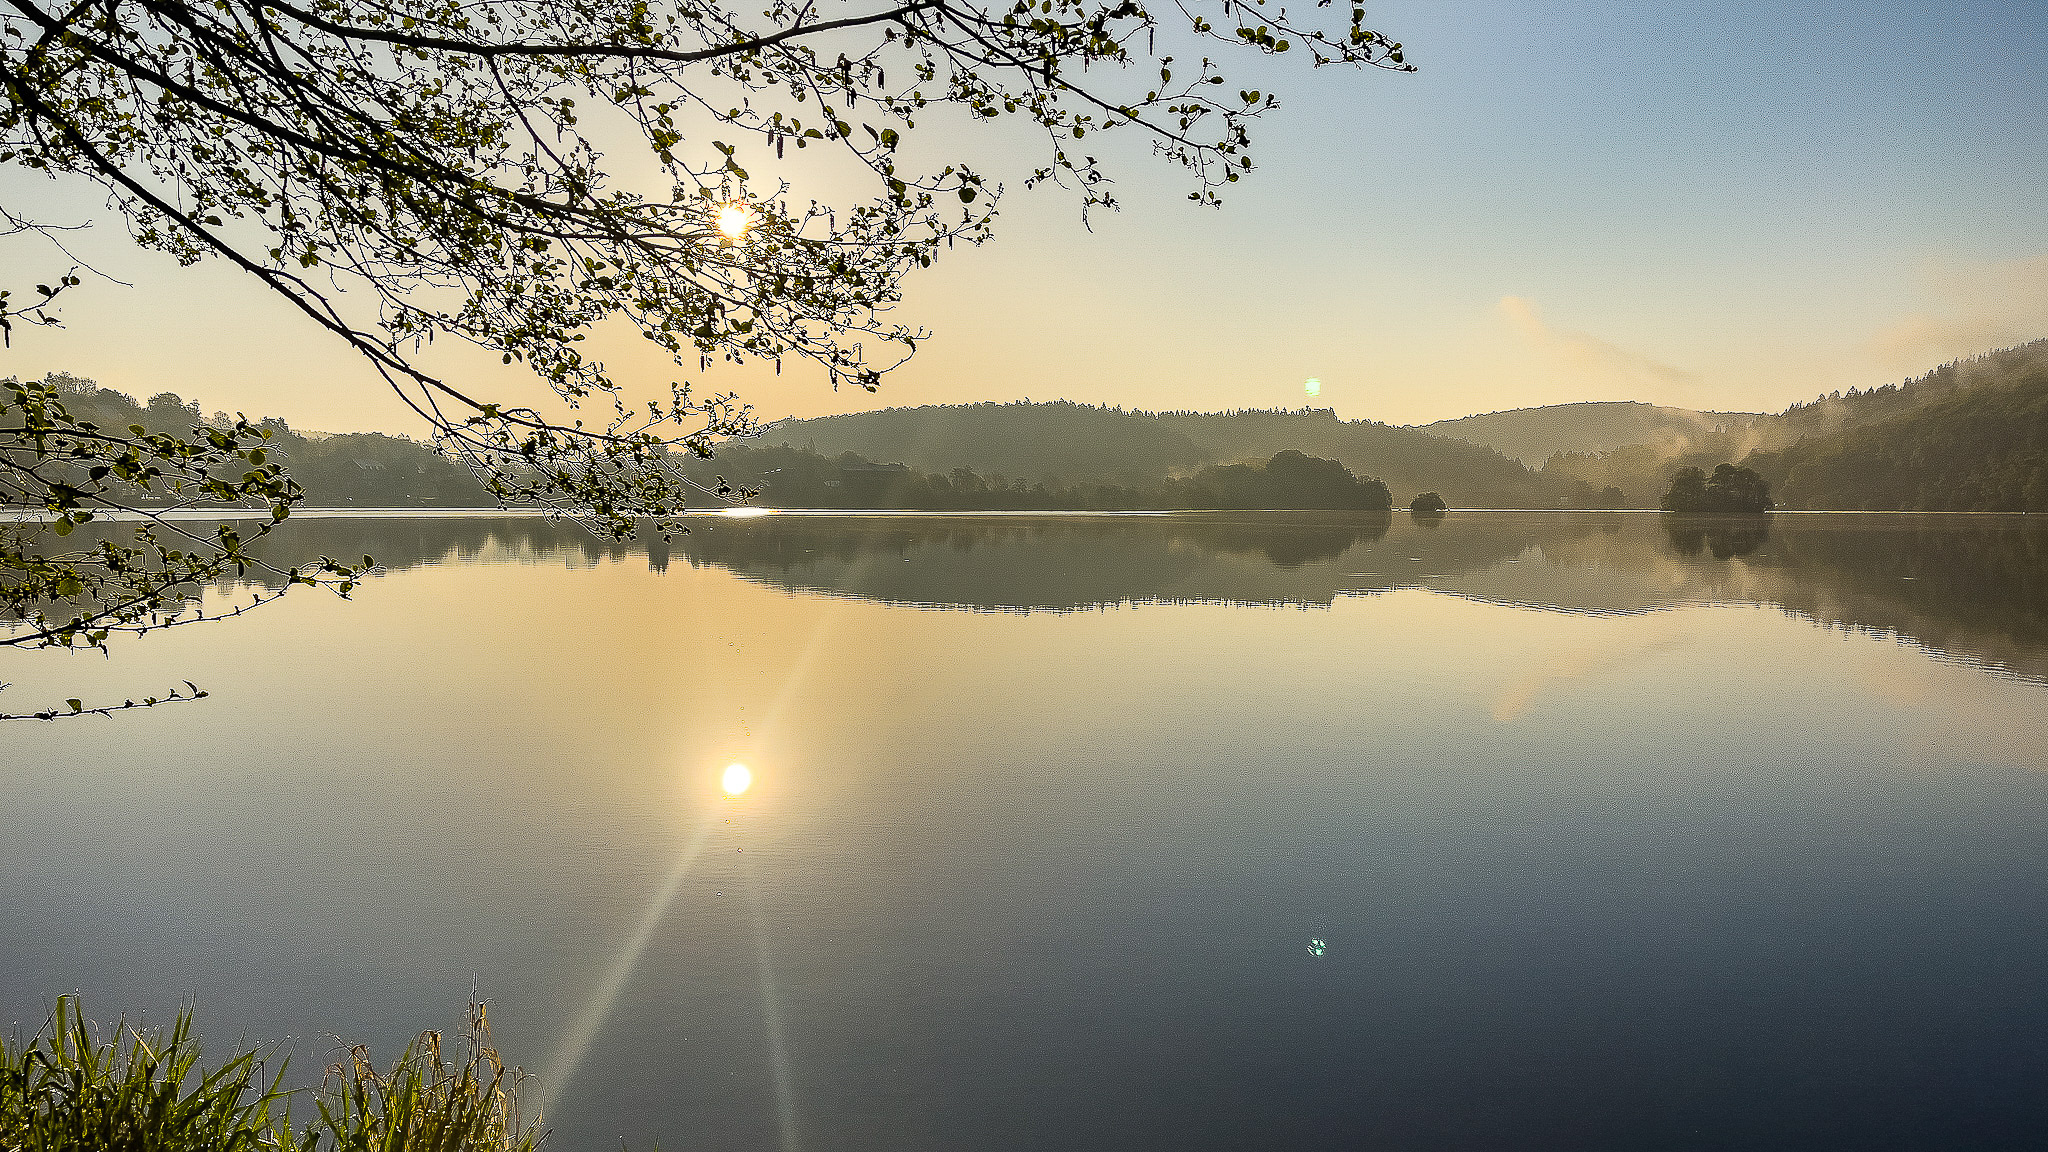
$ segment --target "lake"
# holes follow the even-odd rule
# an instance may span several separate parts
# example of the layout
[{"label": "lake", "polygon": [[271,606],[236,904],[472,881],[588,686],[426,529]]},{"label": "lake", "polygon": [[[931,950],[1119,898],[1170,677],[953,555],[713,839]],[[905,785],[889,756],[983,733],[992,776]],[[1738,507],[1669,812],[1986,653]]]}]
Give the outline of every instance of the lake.
[{"label": "lake", "polygon": [[[535,1074],[556,1149],[631,1149],[1834,1148],[2037,1147],[2048,1120],[2048,531],[2041,517],[1799,515],[1683,527],[1643,514],[1395,515],[698,516],[674,543],[611,545],[537,518],[294,517],[270,553],[375,557],[387,569],[347,602],[304,588],[242,619],[160,633],[102,656],[32,653],[0,657],[9,708],[160,693],[189,678],[211,698],[102,720],[7,725],[0,751],[0,1019],[33,1031],[58,994],[80,991],[88,1014],[162,1022],[190,1003],[210,1045],[275,1041],[308,1080],[343,1036],[390,1058],[420,1029],[457,1025],[474,979],[506,1056]],[[736,798],[720,782],[735,761],[753,776]]]}]

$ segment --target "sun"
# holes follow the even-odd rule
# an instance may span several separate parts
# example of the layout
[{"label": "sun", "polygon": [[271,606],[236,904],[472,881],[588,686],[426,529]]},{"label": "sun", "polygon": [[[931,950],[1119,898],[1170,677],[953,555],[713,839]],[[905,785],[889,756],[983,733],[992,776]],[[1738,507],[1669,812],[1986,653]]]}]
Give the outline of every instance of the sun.
[{"label": "sun", "polygon": [[1322,386],[1322,382],[1317,378],[1310,378],[1305,381],[1304,390],[1308,397],[1313,398],[1319,396]]},{"label": "sun", "polygon": [[758,212],[743,201],[732,201],[717,205],[714,216],[715,225],[721,237],[729,243],[742,243],[758,221]]},{"label": "sun", "polygon": [[725,767],[722,778],[722,788],[729,797],[736,797],[745,793],[751,785],[752,779],[751,771],[745,764],[736,762]]}]

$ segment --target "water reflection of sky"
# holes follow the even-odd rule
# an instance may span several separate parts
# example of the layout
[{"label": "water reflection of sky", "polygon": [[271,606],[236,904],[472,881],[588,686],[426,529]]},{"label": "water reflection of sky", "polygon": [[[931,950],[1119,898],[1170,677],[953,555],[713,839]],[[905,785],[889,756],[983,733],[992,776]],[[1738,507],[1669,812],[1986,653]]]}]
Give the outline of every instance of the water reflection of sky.
[{"label": "water reflection of sky", "polygon": [[[25,1020],[74,988],[96,1013],[197,1003],[210,1036],[293,1037],[310,1068],[334,1031],[393,1052],[412,1030],[454,1020],[474,974],[507,1050],[542,1076],[563,1147],[700,1143],[725,1147],[1904,1146],[2025,1144],[2043,1120],[2048,799],[2048,688],[1980,668],[2039,658],[2030,609],[1995,596],[2034,587],[2019,543],[1905,536],[1811,539],[1787,527],[1739,557],[1680,551],[1650,516],[1470,527],[1455,515],[1438,528],[1265,523],[1125,536],[1078,523],[977,533],[877,522],[864,538],[755,520],[680,540],[659,573],[638,549],[562,565],[555,537],[402,535],[362,546],[392,568],[352,605],[298,594],[237,624],[173,632],[104,660],[16,660],[11,691],[134,692],[172,674],[215,692],[206,704],[87,726],[14,728],[0,770],[0,1015]],[[1960,606],[1887,589],[1975,574],[1981,599]],[[1440,578],[1357,582],[1382,553]],[[734,761],[755,776],[738,800],[721,785]],[[1059,611],[918,612],[919,603]],[[1929,658],[1938,641],[1979,664]]]}]

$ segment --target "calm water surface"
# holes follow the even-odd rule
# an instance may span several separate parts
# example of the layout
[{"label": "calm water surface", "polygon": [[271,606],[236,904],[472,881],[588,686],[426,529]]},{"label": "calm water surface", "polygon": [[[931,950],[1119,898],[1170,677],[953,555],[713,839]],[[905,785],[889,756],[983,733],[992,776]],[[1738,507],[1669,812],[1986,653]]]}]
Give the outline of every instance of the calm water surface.
[{"label": "calm water surface", "polygon": [[[114,656],[6,656],[7,705],[152,694],[190,677],[215,694],[200,705],[0,731],[0,1019],[34,1028],[57,994],[81,991],[89,1013],[163,1019],[190,1001],[210,1042],[279,1041],[311,1077],[339,1035],[392,1055],[417,1030],[456,1024],[474,977],[508,1056],[537,1074],[556,1149],[798,1149],[2039,1147],[2048,1116],[2048,525],[2019,518],[1808,516],[1672,531],[1649,515],[1386,517],[706,517],[674,545],[608,547],[544,521],[482,518],[293,520],[279,554],[373,555],[389,569],[349,603],[301,591],[247,618],[130,643]],[[735,760],[756,782],[735,800],[718,783]]]}]

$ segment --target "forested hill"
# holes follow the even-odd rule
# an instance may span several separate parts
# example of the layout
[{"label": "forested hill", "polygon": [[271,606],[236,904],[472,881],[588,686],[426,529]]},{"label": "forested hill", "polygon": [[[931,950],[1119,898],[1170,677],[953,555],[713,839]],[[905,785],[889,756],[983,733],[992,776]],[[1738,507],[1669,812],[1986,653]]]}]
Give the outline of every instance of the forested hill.
[{"label": "forested hill", "polygon": [[1782,507],[1946,511],[2048,511],[2048,339],[1941,367],[1919,380],[1792,409],[1782,419],[1794,428],[1811,431],[1781,451],[1755,454],[1745,462],[1772,482]]},{"label": "forested hill", "polygon": [[830,458],[849,451],[871,460],[901,462],[916,470],[943,475],[959,469],[1056,484],[1103,483],[1139,486],[1211,465],[1265,460],[1286,449],[1339,461],[1354,473],[1382,480],[1403,504],[1418,491],[1436,490],[1455,507],[1553,507],[1587,498],[1582,486],[1566,478],[1539,474],[1489,448],[1371,421],[1342,422],[1329,410],[1150,413],[1061,402],[1019,402],[904,408],[777,423],[761,443],[811,449]]},{"label": "forested hill", "polygon": [[1418,431],[1487,446],[1533,467],[1560,453],[1601,453],[1632,445],[1654,446],[1673,452],[1686,450],[1703,436],[1738,434],[1766,416],[1758,413],[1700,411],[1630,401],[1569,403],[1480,414],[1416,426]]},{"label": "forested hill", "polygon": [[1629,506],[1653,507],[1675,469],[1738,462],[1756,470],[1770,483],[1779,506],[1788,508],[1929,511],[2048,511],[2048,339],[1942,366],[1913,381],[1861,391],[1828,394],[1751,422],[1746,428],[1705,435],[1674,452],[1671,445],[1642,444],[1599,453],[1559,453],[1545,462],[1545,473],[1597,487],[1616,486]]},{"label": "forested hill", "polygon": [[[1573,477],[1535,472],[1489,448],[1371,421],[1341,422],[1330,410],[1149,413],[1060,402],[902,408],[779,423],[758,440],[730,445],[692,471],[763,489],[763,504],[841,506],[856,491],[878,500],[916,497],[907,507],[949,507],[958,502],[991,507],[1246,507],[1259,483],[1220,468],[1245,464],[1262,471],[1273,458],[1292,453],[1337,462],[1362,481],[1383,484],[1402,506],[1423,491],[1438,491],[1453,507],[1555,508],[1595,506],[1604,500]],[[497,503],[468,470],[428,445],[377,433],[304,434],[273,418],[260,421],[312,507],[489,507]],[[202,424],[226,425],[226,413],[204,414],[199,404],[166,391],[143,402],[88,380],[59,374],[49,378],[74,416],[117,430],[133,425],[178,434]],[[913,474],[876,489],[870,480],[899,464]],[[1352,506],[1348,494],[1315,496],[1309,507]],[[857,483],[836,481],[852,454]],[[770,464],[764,451],[783,447],[799,450]],[[955,472],[973,473],[964,492],[952,491]]]},{"label": "forested hill", "polygon": [[[1491,447],[1369,421],[1342,422],[1329,410],[1150,413],[1061,402],[926,406],[779,422],[759,440],[729,446],[691,471],[762,489],[767,506],[1076,508],[1259,507],[1269,461],[1293,453],[1339,463],[1354,476],[1324,493],[1321,480],[1291,482],[1287,492],[1303,507],[1385,506],[1353,489],[1383,483],[1397,506],[1432,489],[1464,508],[1654,507],[1676,469],[1742,462],[1766,477],[1781,508],[2048,512],[2048,339],[1947,365],[1907,383],[1822,396],[1778,414],[1698,413],[1639,404],[1593,403],[1489,414],[1431,426],[1491,437],[1516,450],[1568,431],[1560,421],[1581,420],[1583,440],[1648,428],[1658,439],[1606,451],[1558,452],[1537,472]],[[496,503],[467,470],[423,443],[374,433],[308,434],[265,419],[276,446],[313,507],[488,507]],[[143,402],[76,377],[51,377],[74,414],[105,427],[177,431],[227,418],[167,392]]]},{"label": "forested hill", "polygon": [[[769,507],[798,507],[959,510],[986,509],[1218,509],[1287,508],[1385,511],[1393,502],[1387,487],[1369,473],[1354,475],[1335,462],[1287,448],[1205,465],[1205,450],[1186,434],[1143,417],[1124,420],[1135,444],[1127,459],[1118,455],[1119,437],[1098,435],[1104,410],[1068,405],[1034,406],[1068,418],[1082,432],[1059,436],[1040,428],[1038,444],[1071,450],[1079,446],[1121,464],[1114,480],[1095,479],[1076,469],[1064,477],[1015,466],[1024,456],[993,454],[997,465],[917,469],[900,462],[907,453],[825,455],[768,441],[743,441],[722,446],[712,459],[687,462],[689,473],[710,489],[722,481],[760,491],[756,503]],[[497,501],[465,468],[428,445],[377,433],[301,433],[272,417],[259,422],[313,508],[492,507]],[[181,435],[200,425],[228,426],[227,414],[204,415],[199,405],[166,391],[144,402],[81,378],[59,374],[48,380],[73,416],[107,429],[142,428]],[[1196,433],[1214,432],[1212,426],[1196,420]],[[1079,452],[1066,459],[1088,461]]]},{"label": "forested hill", "polygon": [[[490,507],[496,503],[481,483],[464,467],[428,446],[404,438],[375,433],[309,434],[294,431],[283,421],[270,417],[259,424],[271,434],[271,447],[285,459],[290,476],[307,492],[309,507]],[[70,414],[106,429],[124,430],[137,424],[150,431],[181,435],[198,425],[228,426],[227,413],[204,414],[198,404],[169,392],[156,394],[143,403],[122,392],[97,386],[92,380],[54,373],[49,379]]]}]

